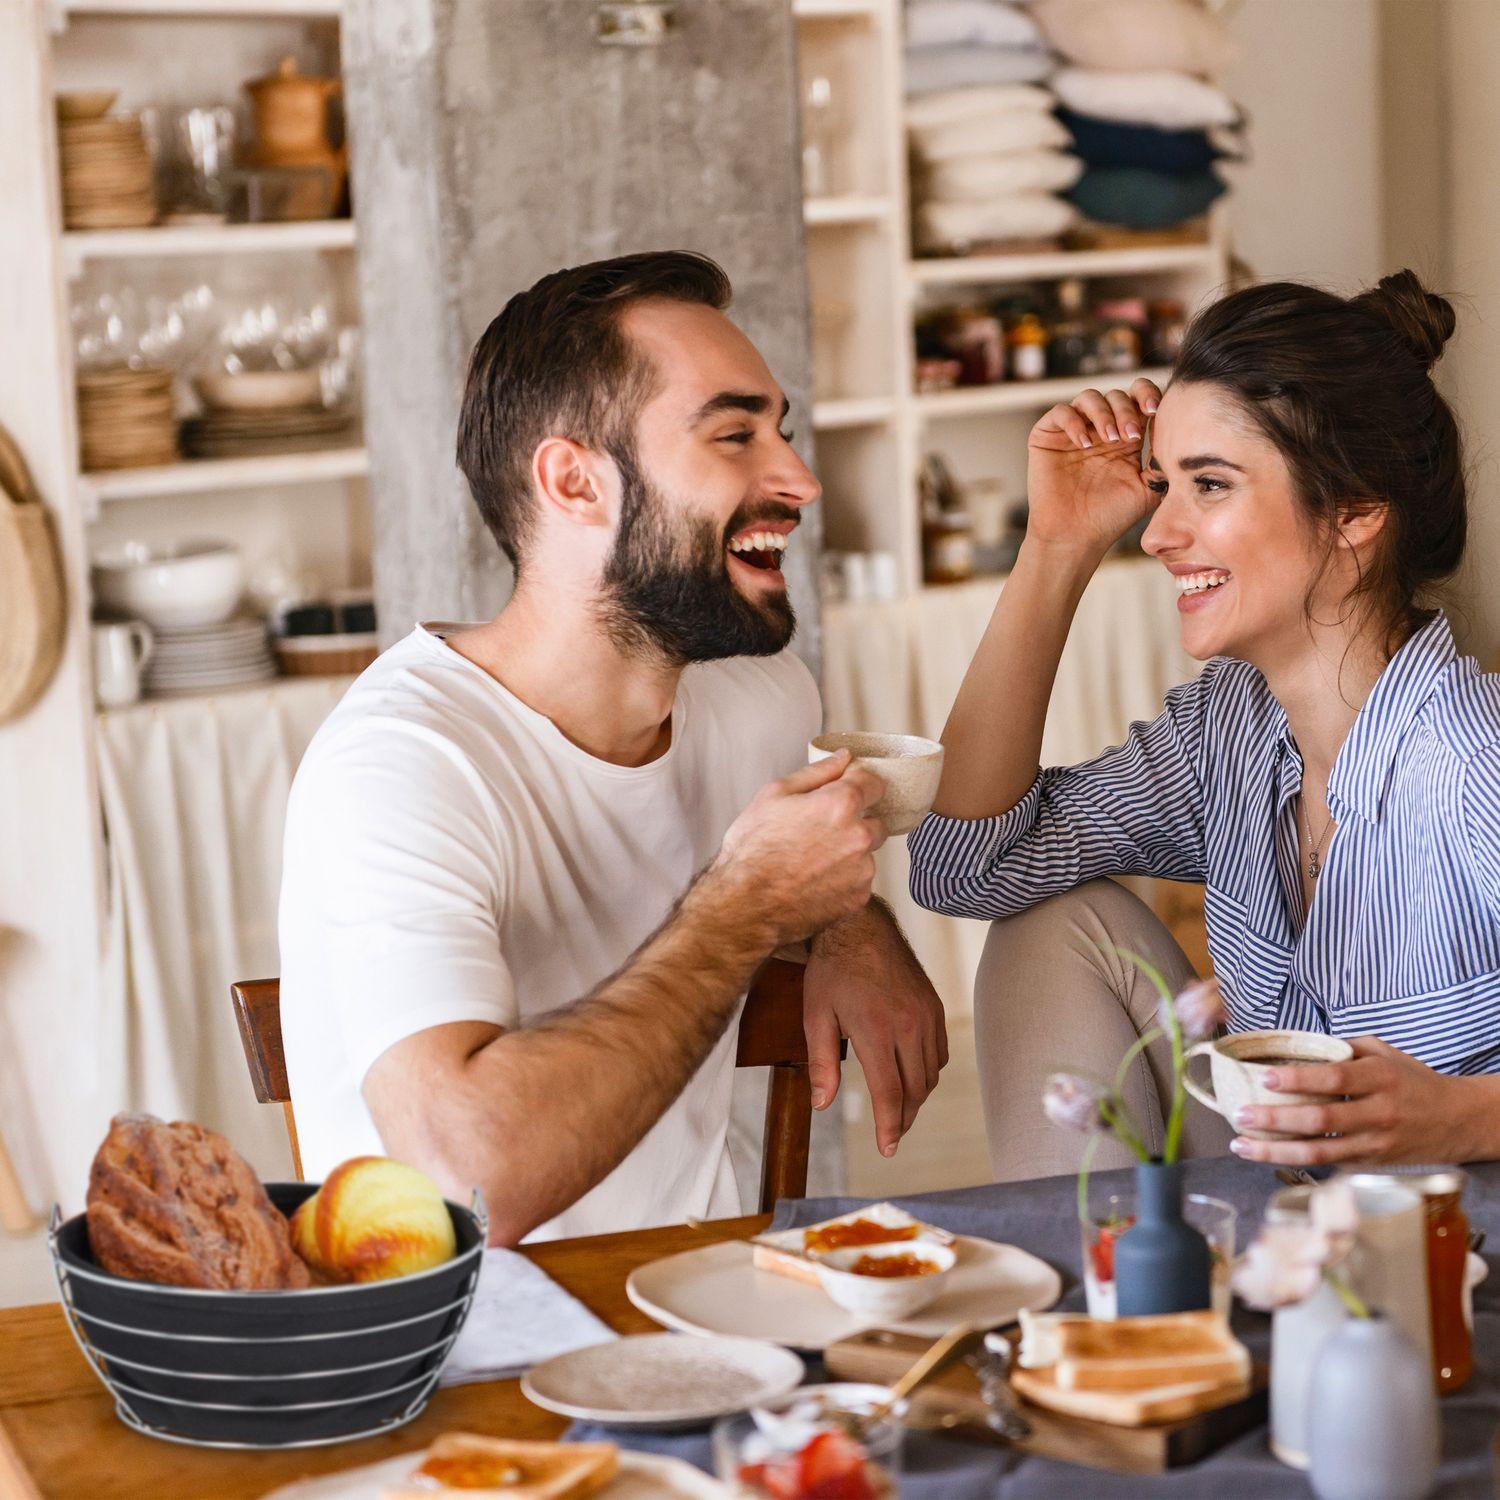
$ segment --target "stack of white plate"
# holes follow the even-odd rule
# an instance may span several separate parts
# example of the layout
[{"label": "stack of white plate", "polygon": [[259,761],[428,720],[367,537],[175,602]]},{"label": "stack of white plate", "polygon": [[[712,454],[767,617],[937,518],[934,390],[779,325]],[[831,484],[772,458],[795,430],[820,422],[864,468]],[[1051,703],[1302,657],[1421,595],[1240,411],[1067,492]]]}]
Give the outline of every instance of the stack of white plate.
[{"label": "stack of white plate", "polygon": [[241,615],[220,625],[156,632],[154,650],[145,674],[145,691],[151,696],[159,697],[208,692],[219,688],[259,683],[277,676],[264,619]]}]

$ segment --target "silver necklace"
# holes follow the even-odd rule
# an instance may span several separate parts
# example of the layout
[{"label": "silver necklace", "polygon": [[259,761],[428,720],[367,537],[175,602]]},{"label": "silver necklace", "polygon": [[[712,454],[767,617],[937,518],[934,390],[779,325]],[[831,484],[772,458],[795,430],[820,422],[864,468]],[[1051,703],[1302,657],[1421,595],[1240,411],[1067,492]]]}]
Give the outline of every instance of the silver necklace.
[{"label": "silver necklace", "polygon": [[1321,847],[1333,825],[1334,817],[1330,814],[1322,834],[1314,841],[1308,816],[1305,796],[1298,796],[1302,809],[1304,823],[1310,848],[1307,869],[1307,874],[1310,879],[1317,880],[1321,867]]}]

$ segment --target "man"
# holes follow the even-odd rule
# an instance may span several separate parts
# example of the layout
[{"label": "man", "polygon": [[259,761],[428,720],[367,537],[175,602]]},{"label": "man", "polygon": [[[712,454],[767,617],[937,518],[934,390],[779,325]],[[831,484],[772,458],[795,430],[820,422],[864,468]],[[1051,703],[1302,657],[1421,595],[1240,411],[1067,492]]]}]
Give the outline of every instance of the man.
[{"label": "man", "polygon": [[779,561],[820,488],[781,430],[788,404],[756,350],[724,314],[731,288],[716,264],[689,253],[663,251],[559,271],[512,299],[475,347],[459,422],[458,457],[482,515],[517,570],[514,596],[497,618],[479,627],[419,627],[365,672],[313,740],[290,796],[280,917],[283,1032],[304,1160],[315,1178],[349,1155],[384,1151],[426,1169],[454,1196],[483,1190],[495,1243],[623,1229],[740,1211],[726,1144],[735,1044],[732,1025],[754,971],[777,947],[811,936],[805,1013],[815,1103],[826,1108],[838,1088],[838,1039],[848,1034],[870,1080],[879,1146],[890,1155],[947,1061],[940,1003],[886,911],[868,900],[881,827],[866,815],[881,787],[843,758],[803,765],[821,711],[812,678],[787,648],[795,623]]}]

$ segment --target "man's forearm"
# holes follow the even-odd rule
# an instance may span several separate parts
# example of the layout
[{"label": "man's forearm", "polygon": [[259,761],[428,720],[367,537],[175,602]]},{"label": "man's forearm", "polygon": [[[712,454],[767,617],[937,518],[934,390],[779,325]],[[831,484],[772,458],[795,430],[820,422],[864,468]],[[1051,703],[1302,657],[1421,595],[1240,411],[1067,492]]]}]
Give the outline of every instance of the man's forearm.
[{"label": "man's forearm", "polygon": [[880,897],[872,895],[866,906],[860,911],[825,928],[810,940],[810,952],[824,958],[835,958],[838,954],[863,949],[873,942],[894,942],[911,953],[909,945],[889,905]]},{"label": "man's forearm", "polygon": [[445,1117],[462,1124],[463,1140],[446,1142],[443,1153],[449,1172],[481,1187],[492,1210],[491,1241],[511,1244],[576,1201],[609,1174],[660,1118],[716,1044],[756,968],[774,945],[774,934],[745,921],[732,900],[706,876],[689,891],[667,922],[620,969],[588,996],[531,1027],[506,1033],[473,1053],[462,1072],[461,1097],[446,1102]]}]

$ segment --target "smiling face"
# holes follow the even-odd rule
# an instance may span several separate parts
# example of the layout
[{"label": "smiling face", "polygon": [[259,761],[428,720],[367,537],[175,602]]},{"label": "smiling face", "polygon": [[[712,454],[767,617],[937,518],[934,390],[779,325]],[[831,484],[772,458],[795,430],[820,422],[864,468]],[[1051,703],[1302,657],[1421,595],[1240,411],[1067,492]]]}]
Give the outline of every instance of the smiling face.
[{"label": "smiling face", "polygon": [[721,313],[705,306],[654,299],[633,305],[621,316],[621,329],[655,370],[655,389],[640,411],[631,441],[610,452],[620,475],[619,511],[613,546],[600,578],[599,607],[607,629],[624,643],[645,642],[676,663],[779,651],[788,643],[796,625],[780,564],[805,507],[820,498],[821,486],[794,451],[784,425],[788,402],[752,343]]},{"label": "smiling face", "polygon": [[1144,550],[1167,566],[1178,581],[1182,647],[1197,660],[1227,654],[1266,669],[1300,654],[1308,642],[1308,620],[1335,620],[1357,572],[1353,552],[1337,548],[1330,559],[1327,542],[1298,501],[1291,472],[1280,452],[1234,399],[1209,382],[1170,386],[1153,420],[1147,482],[1159,501],[1142,540]]}]

